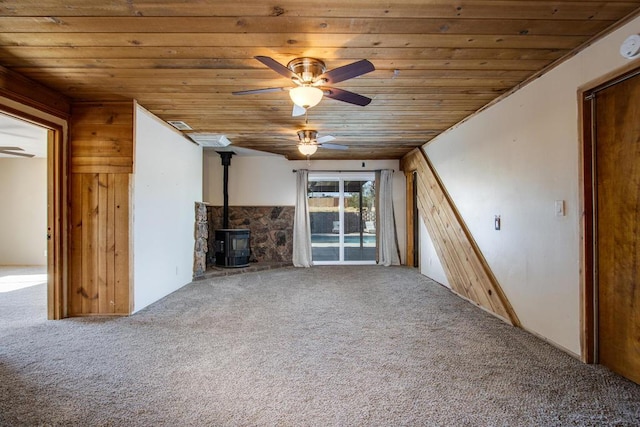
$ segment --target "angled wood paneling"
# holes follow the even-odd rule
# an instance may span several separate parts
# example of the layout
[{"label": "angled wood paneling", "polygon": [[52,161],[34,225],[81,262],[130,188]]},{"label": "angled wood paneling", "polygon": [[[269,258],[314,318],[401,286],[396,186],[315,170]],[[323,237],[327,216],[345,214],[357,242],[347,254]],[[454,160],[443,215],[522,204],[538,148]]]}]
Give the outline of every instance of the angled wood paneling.
[{"label": "angled wood paneling", "polygon": [[434,244],[437,253],[453,291],[519,327],[519,320],[478,247],[428,159],[421,149],[416,149],[402,158],[401,167],[405,174],[417,170],[417,180],[413,183],[417,188],[419,210]]},{"label": "angled wood paneling", "polygon": [[131,313],[132,303],[130,248],[130,220],[131,174],[133,170],[133,102],[104,104],[86,103],[73,105],[70,129],[70,151],[71,167],[70,190],[70,269],[68,293],[69,316],[104,314],[125,315]]}]

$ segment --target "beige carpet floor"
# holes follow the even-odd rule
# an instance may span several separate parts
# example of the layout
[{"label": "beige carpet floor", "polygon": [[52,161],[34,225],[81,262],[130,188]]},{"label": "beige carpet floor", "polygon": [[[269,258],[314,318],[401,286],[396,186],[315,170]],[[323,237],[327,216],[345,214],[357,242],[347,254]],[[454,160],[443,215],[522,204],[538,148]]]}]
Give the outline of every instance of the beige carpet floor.
[{"label": "beige carpet floor", "polygon": [[129,318],[90,318],[47,321],[44,317],[44,284],[0,294],[0,425],[5,426],[556,426],[637,426],[640,419],[640,387],[598,366],[586,365],[529,334],[506,324],[451,294],[448,290],[407,268],[368,266],[326,266],[307,269],[290,268],[216,278],[194,282]]}]

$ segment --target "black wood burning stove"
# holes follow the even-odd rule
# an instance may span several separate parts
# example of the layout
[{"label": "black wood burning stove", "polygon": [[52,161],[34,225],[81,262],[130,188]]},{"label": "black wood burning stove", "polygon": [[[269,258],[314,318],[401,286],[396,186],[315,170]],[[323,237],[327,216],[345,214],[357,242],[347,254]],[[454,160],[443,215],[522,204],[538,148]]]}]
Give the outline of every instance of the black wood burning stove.
[{"label": "black wood burning stove", "polygon": [[215,251],[216,265],[224,267],[245,267],[249,265],[250,253],[250,247],[249,243],[250,233],[249,229],[220,229],[215,231]]},{"label": "black wood burning stove", "polygon": [[224,199],[223,212],[223,228],[215,231],[215,261],[217,266],[226,267],[245,267],[249,265],[250,253],[250,229],[229,229],[228,196],[228,170],[233,152],[219,152],[224,169],[223,184],[223,195]]}]

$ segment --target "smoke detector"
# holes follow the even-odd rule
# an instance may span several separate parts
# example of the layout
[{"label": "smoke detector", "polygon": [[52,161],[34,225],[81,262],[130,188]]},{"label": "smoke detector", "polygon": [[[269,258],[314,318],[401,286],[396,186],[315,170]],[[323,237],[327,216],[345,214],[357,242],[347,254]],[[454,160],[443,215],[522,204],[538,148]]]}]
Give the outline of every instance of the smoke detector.
[{"label": "smoke detector", "polygon": [[628,37],[622,44],[620,48],[620,53],[624,58],[631,59],[640,56],[640,35],[635,34]]},{"label": "smoke detector", "polygon": [[204,147],[215,147],[213,148],[225,147],[231,144],[231,142],[226,136],[222,134],[208,133],[188,133],[187,136],[195,142]]}]

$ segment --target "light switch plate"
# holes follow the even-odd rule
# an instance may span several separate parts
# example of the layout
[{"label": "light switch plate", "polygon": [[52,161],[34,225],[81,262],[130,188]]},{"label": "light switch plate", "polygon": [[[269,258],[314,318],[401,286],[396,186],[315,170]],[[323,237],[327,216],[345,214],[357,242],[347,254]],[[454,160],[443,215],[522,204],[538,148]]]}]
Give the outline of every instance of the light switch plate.
[{"label": "light switch plate", "polygon": [[556,200],[555,203],[555,215],[558,216],[563,216],[565,215],[564,200]]}]

